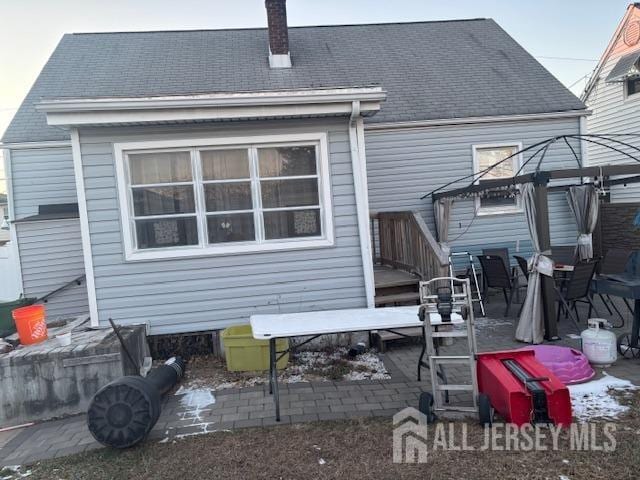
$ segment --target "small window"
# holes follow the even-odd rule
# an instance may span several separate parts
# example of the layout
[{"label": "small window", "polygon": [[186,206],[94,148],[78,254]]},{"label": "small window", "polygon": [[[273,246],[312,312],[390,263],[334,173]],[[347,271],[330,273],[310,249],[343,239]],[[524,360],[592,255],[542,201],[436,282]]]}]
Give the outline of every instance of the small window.
[{"label": "small window", "polygon": [[640,77],[634,77],[626,80],[626,89],[627,97],[640,93]]},{"label": "small window", "polygon": [[[520,144],[473,146],[474,168],[475,173],[483,172],[493,166],[476,184],[484,180],[509,178],[516,175],[521,164],[520,155],[515,155],[521,148]],[[520,210],[519,197],[511,190],[498,189],[483,192],[476,200],[476,210],[481,214],[511,213]]]},{"label": "small window", "polygon": [[[233,252],[302,247],[319,240],[318,246],[332,244],[332,237],[327,185],[328,165],[319,141],[293,144],[260,144],[241,146],[197,146],[159,150],[125,150],[121,152],[125,167],[128,215],[130,243],[125,239],[128,255],[133,257],[141,252],[150,252],[143,258],[154,258],[151,252],[190,252],[195,255],[210,252]],[[169,258],[169,253],[156,258]]]}]

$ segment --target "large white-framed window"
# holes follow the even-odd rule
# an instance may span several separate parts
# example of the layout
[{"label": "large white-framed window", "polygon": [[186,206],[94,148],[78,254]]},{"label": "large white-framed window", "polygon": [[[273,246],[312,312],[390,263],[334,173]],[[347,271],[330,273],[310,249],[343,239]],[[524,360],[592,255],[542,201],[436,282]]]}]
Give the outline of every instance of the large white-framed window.
[{"label": "large white-framed window", "polygon": [[326,133],[307,134],[117,143],[114,148],[126,260],[146,260],[330,246],[334,243],[329,166]]},{"label": "large white-framed window", "polygon": [[[484,171],[493,165],[500,164],[491,169],[476,182],[477,184],[482,180],[509,178],[515,176],[522,164],[522,154],[513,155],[522,150],[522,142],[505,142],[503,143],[482,144],[472,145],[473,167],[476,174]],[[475,198],[475,207],[478,215],[490,215],[516,213],[522,211],[519,195],[515,195],[513,191],[509,192],[502,189],[487,192]]]}]

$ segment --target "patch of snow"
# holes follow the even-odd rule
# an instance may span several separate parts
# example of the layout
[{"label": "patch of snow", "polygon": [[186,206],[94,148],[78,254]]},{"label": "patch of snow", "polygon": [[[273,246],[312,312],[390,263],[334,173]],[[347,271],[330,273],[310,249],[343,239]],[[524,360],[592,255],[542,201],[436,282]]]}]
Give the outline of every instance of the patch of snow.
[{"label": "patch of snow", "polygon": [[326,461],[322,458],[321,457],[318,461],[319,464],[322,465],[326,464]]},{"label": "patch of snow", "polygon": [[32,475],[32,471],[29,469],[22,471],[22,465],[8,465],[0,468],[0,480],[11,480],[28,477]]},{"label": "patch of snow", "polygon": [[499,327],[507,326],[511,326],[514,324],[510,321],[485,317],[476,317],[474,323],[474,327],[476,330],[491,329]]},{"label": "patch of snow", "polygon": [[611,394],[611,390],[620,391],[628,391],[638,388],[629,381],[614,377],[603,372],[603,377],[597,380],[575,385],[569,385],[568,388],[570,392],[573,412],[574,416],[580,421],[585,421],[597,417],[614,418],[628,410],[628,407],[618,403],[617,399]]},{"label": "patch of snow", "polygon": [[564,475],[560,475],[559,478],[559,480],[570,480],[570,478],[568,476]]}]

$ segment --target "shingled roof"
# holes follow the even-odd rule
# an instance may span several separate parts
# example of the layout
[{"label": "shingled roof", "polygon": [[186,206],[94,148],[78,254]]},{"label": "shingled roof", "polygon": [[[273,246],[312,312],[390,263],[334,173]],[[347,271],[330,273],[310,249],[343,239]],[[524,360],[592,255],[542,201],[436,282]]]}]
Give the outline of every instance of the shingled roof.
[{"label": "shingled roof", "polygon": [[68,133],[58,128],[47,126],[44,114],[35,110],[34,105],[41,99],[91,97],[120,97],[279,90],[379,85],[389,94],[381,111],[366,122],[390,122],[568,111],[583,109],[583,104],[491,19],[333,26],[292,27],[288,30],[293,69],[269,69],[267,29],[255,29],[68,34],[64,36],[42,71],[3,137],[4,143],[67,139]]}]

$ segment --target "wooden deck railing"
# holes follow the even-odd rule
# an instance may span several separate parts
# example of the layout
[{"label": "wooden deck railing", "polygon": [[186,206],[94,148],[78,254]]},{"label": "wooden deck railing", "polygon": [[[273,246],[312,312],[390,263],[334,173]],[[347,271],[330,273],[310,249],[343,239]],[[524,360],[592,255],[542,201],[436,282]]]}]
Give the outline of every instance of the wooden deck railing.
[{"label": "wooden deck railing", "polygon": [[448,259],[419,213],[412,211],[399,211],[397,212],[380,212],[371,214],[371,228],[372,248],[374,264],[385,265],[416,274],[425,280],[447,274]]}]

